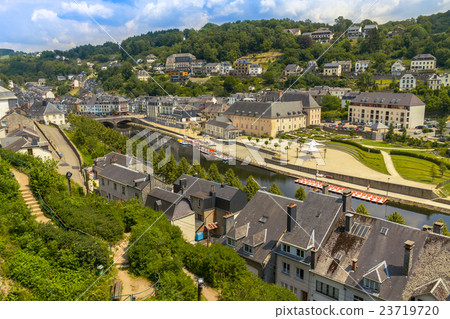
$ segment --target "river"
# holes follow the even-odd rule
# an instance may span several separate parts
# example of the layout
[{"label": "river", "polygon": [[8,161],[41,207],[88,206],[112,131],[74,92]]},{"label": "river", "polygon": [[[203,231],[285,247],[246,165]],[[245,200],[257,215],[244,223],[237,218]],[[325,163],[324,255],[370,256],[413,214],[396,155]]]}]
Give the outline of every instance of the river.
[{"label": "river", "polygon": [[[245,164],[238,162],[234,165],[219,161],[212,161],[208,160],[202,156],[200,156],[202,166],[207,170],[212,163],[216,164],[220,172],[223,174],[231,167],[245,186],[248,176],[252,175],[261,187],[269,187],[275,182],[281,189],[285,196],[293,198],[296,190],[300,186],[294,183],[294,178],[287,176],[278,174],[261,168]],[[352,198],[352,206],[354,210],[359,204],[363,203],[371,215],[383,218],[395,211],[399,212],[404,218],[408,225],[419,228],[426,224],[431,225],[441,217],[447,225],[450,225],[450,216],[438,212],[429,214],[390,206],[391,205],[380,205],[357,199]],[[178,162],[183,156],[192,164],[193,153],[192,146],[184,146],[180,144],[173,138],[164,147],[170,146],[171,152]],[[141,130],[135,129],[128,126],[125,126],[117,130],[129,137],[134,135]],[[312,191],[312,188],[304,186],[306,192]]]}]

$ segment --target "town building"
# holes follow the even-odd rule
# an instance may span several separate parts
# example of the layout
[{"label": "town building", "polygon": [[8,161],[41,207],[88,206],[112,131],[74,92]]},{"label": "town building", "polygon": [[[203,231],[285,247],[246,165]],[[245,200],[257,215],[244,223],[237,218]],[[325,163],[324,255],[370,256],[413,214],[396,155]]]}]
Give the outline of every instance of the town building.
[{"label": "town building", "polygon": [[150,76],[147,71],[143,70],[138,70],[136,74],[136,78],[139,80],[144,81],[149,81],[147,80],[151,77]]},{"label": "town building", "polygon": [[310,35],[313,40],[323,44],[324,43],[330,43],[334,36],[333,32],[328,29],[324,28],[320,28],[320,29],[313,32]]},{"label": "town building", "polygon": [[172,98],[163,96],[161,97],[149,97],[147,100],[147,115],[150,120],[156,121],[159,116],[162,115],[171,115],[173,114],[176,107],[176,101]]},{"label": "town building", "polygon": [[406,70],[406,67],[403,62],[399,59],[392,64],[391,69],[391,73],[397,75],[399,75]]},{"label": "town building", "polygon": [[199,59],[191,62],[191,73],[194,74],[200,74],[207,73],[206,69],[206,65],[207,65],[206,61],[201,59]]},{"label": "town building", "polygon": [[0,87],[0,118],[4,117],[8,112],[16,107],[17,102],[17,98],[14,94],[14,93],[8,90],[1,86]]},{"label": "town building", "polygon": [[232,139],[236,139],[239,133],[239,129],[234,126],[231,121],[226,118],[222,117],[216,117],[218,118],[208,120],[205,124],[205,133],[213,137],[227,140]]},{"label": "town building", "polygon": [[413,89],[416,88],[417,81],[415,77],[411,74],[407,73],[401,77],[399,83],[399,87],[400,91],[408,91]]},{"label": "town building", "polygon": [[294,28],[292,29],[284,29],[283,32],[286,33],[291,34],[295,36],[300,36],[302,33],[300,28]]},{"label": "town building", "polygon": [[363,36],[366,38],[369,36],[373,29],[374,30],[378,30],[378,26],[375,24],[370,24],[372,25],[368,25],[364,26]]},{"label": "town building", "polygon": [[395,36],[398,35],[402,36],[405,30],[404,28],[397,26],[393,31],[389,31],[387,35],[388,40],[389,39],[391,39]]},{"label": "town building", "polygon": [[428,78],[427,83],[428,88],[433,89],[431,90],[436,90],[440,89],[442,84],[442,80],[440,76],[439,75],[435,73]]},{"label": "town building", "polygon": [[151,67],[152,63],[156,61],[157,59],[156,55],[150,54],[146,56],[145,60],[147,67]]},{"label": "town building", "polygon": [[341,76],[342,70],[342,68],[340,64],[338,63],[326,63],[324,66],[324,76]]},{"label": "town building", "polygon": [[64,125],[66,124],[65,120],[65,116],[63,112],[58,109],[55,105],[47,101],[35,101],[27,112],[30,117],[34,119],[42,122],[47,125],[51,123],[57,125]]},{"label": "town building", "polygon": [[253,64],[247,60],[243,59],[245,60],[240,60],[235,63],[235,71],[236,75],[241,76],[248,76],[250,73],[250,66]]},{"label": "town building", "polygon": [[217,75],[220,71],[220,64],[218,63],[209,63],[205,65],[206,74],[214,75]]},{"label": "town building", "polygon": [[185,71],[173,71],[171,72],[170,73],[170,81],[173,82],[183,82],[188,80],[189,78],[189,73]]},{"label": "town building", "polygon": [[333,63],[339,63],[337,64],[341,65],[342,73],[351,73],[352,71],[352,61],[350,60],[346,61],[333,61]]},{"label": "town building", "polygon": [[219,66],[221,76],[222,75],[227,75],[233,70],[232,65],[230,62],[226,61],[222,62],[221,62]]},{"label": "town building", "polygon": [[415,94],[401,93],[369,92],[361,92],[351,101],[351,105],[349,106],[348,119],[349,122],[356,122],[367,123],[382,122],[388,126],[392,123],[395,127],[414,128],[424,123],[425,103],[421,101]]},{"label": "town building", "polygon": [[441,86],[444,87],[449,87],[450,85],[450,73],[446,73],[441,76]]},{"label": "town building", "polygon": [[355,72],[357,73],[362,72],[366,72],[370,65],[370,60],[358,60],[360,61],[356,61],[355,66]]},{"label": "town building", "polygon": [[432,70],[436,68],[436,59],[433,55],[429,54],[420,54],[412,58],[411,63],[411,68],[410,66],[411,71],[417,71]]},{"label": "town building", "polygon": [[129,107],[128,100],[121,96],[112,95],[104,93],[100,93],[92,96],[84,100],[80,105],[80,112],[86,115],[95,116],[101,116],[115,114],[123,114],[129,112]]},{"label": "town building", "polygon": [[318,65],[316,61],[308,61],[306,69],[313,72],[316,71],[318,69]]},{"label": "town building", "polygon": [[284,72],[284,76],[288,77],[289,76],[293,76],[298,75],[304,70],[299,65],[295,64],[288,64],[285,68]]},{"label": "town building", "polygon": [[250,66],[249,70],[249,74],[250,76],[254,76],[261,75],[263,73],[263,69],[261,65],[262,64],[256,63],[252,63]]},{"label": "town building", "polygon": [[210,102],[205,104],[205,107],[202,111],[202,112],[207,120],[217,118],[215,117],[222,116],[225,111],[230,107],[230,105],[221,103],[216,103]]},{"label": "town building", "polygon": [[169,71],[179,71],[190,72],[191,70],[191,64],[196,58],[195,56],[189,53],[182,53],[178,54],[173,54],[166,58],[166,70]]},{"label": "town building", "polygon": [[361,26],[352,26],[348,28],[347,33],[347,38],[350,39],[357,39],[363,36],[362,30]]}]

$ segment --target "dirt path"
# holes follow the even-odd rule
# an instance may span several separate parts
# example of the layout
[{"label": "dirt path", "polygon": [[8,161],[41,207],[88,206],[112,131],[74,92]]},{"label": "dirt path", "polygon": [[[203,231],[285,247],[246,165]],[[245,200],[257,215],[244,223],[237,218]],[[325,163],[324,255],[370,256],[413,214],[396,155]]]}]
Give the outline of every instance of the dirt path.
[{"label": "dirt path", "polygon": [[36,216],[36,221],[44,223],[50,223],[51,219],[47,218],[43,213],[40,208],[40,206],[33,194],[29,185],[29,179],[27,175],[18,171],[12,167],[11,170],[13,173],[20,186],[19,190],[20,190],[22,196],[27,206],[30,210],[32,215]]},{"label": "dirt path", "polygon": [[[114,259],[116,267],[118,271],[115,279],[122,281],[122,295],[135,295],[138,299],[143,297],[152,291],[151,290],[145,291],[154,284],[143,277],[132,277],[128,271],[129,266],[128,255],[124,252],[128,246],[130,233],[126,233],[125,238],[116,245],[111,248],[114,254]],[[127,296],[121,298],[122,301],[127,298]],[[130,301],[130,298],[126,299]]]},{"label": "dirt path", "polygon": [[[202,289],[202,295],[209,301],[218,301],[219,299],[219,292],[205,284]],[[188,269],[183,268],[183,271],[196,282],[198,277],[193,274],[187,270]]]},{"label": "dirt path", "polygon": [[382,151],[380,151],[383,156],[386,167],[391,176],[395,177],[402,178],[398,173],[395,168],[394,164],[391,157],[390,156],[387,152],[380,150]]}]

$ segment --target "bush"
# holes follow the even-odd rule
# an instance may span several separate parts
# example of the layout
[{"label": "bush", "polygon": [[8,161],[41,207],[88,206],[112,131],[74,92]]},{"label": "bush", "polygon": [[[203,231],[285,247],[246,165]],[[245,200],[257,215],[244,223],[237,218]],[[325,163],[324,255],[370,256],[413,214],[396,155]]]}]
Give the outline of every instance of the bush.
[{"label": "bush", "polygon": [[381,152],[380,150],[376,149],[369,148],[356,142],[342,139],[332,138],[331,141],[350,145],[354,146],[364,151],[377,154],[380,154]]},{"label": "bush", "polygon": [[430,155],[419,153],[414,153],[406,151],[396,150],[391,150],[390,154],[393,155],[399,155],[413,157],[420,159],[429,161],[439,166],[444,165],[449,169],[450,169],[450,163],[447,162],[438,158],[430,156]]}]

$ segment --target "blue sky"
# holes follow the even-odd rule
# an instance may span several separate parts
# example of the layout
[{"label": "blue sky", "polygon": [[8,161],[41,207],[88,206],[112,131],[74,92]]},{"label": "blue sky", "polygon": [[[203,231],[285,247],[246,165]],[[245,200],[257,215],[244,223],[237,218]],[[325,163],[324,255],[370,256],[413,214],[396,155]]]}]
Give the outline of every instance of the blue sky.
[{"label": "blue sky", "polygon": [[100,44],[106,41],[112,41],[111,36],[118,42],[129,36],[145,33],[149,31],[173,28],[200,28],[208,22],[217,23],[232,22],[238,20],[254,19],[287,18],[298,20],[309,19],[313,21],[333,23],[334,19],[341,15],[355,22],[368,18],[381,23],[391,20],[397,20],[450,10],[450,0],[275,0],[136,0],[132,1],[116,0],[0,0],[0,48],[8,48],[30,52],[48,49],[68,49],[77,45],[88,44]]}]

